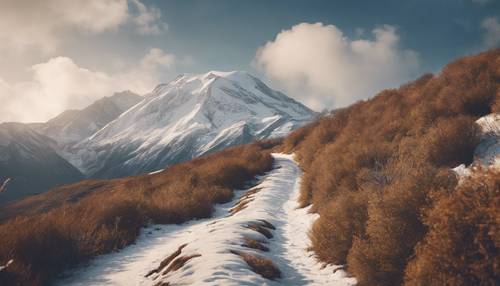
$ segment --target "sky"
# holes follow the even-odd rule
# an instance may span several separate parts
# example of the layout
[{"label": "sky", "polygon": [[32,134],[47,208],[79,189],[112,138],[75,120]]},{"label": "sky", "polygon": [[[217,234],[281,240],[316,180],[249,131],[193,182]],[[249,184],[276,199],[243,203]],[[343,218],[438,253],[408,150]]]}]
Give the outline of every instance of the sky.
[{"label": "sky", "polygon": [[456,58],[500,46],[500,0],[408,0],[404,1],[312,0],[157,0],[44,0],[0,0],[0,122],[11,121],[31,122],[47,120],[68,109],[81,109],[99,98],[124,90],[145,94],[161,83],[167,82],[182,73],[203,73],[213,70],[245,70],[259,77],[273,88],[278,89],[316,110],[338,108],[372,96],[381,89],[396,87],[427,72],[437,73],[447,63]]}]

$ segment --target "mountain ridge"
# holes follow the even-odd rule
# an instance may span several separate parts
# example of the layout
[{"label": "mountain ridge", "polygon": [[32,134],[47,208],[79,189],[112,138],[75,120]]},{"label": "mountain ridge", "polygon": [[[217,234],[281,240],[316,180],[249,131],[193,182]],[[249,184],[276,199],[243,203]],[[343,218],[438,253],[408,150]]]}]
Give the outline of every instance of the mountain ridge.
[{"label": "mountain ridge", "polygon": [[70,109],[63,112],[59,115],[51,119],[44,123],[36,123],[36,127],[39,132],[54,139],[61,145],[69,145],[77,143],[96,132],[132,106],[142,100],[142,97],[130,91],[117,92],[110,96],[104,97],[94,102],[88,106],[79,110]]},{"label": "mountain ridge", "polygon": [[23,196],[30,195],[47,190],[52,187],[62,184],[71,183],[85,178],[77,169],[58,154],[57,150],[57,143],[48,137],[38,133],[29,126],[21,123],[0,123],[0,182],[8,182],[0,195],[0,204]]},{"label": "mountain ridge", "polygon": [[213,71],[200,75],[182,75],[168,83],[158,85],[151,93],[144,95],[144,100],[123,113],[117,118],[85,140],[79,143],[65,153],[65,157],[89,177],[116,177],[148,172],[163,168],[169,165],[184,161],[222,149],[226,147],[249,142],[255,139],[263,139],[283,136],[292,130],[312,120],[316,114],[303,105],[281,93],[271,89],[256,77],[242,71],[224,72]]}]

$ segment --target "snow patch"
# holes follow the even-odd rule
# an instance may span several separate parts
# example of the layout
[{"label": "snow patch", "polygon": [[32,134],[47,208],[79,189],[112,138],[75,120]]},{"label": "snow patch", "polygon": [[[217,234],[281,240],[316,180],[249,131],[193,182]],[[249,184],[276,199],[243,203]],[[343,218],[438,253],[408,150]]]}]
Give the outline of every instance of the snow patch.
[{"label": "snow patch", "polygon": [[496,113],[493,113],[480,118],[475,122],[480,126],[482,133],[480,142],[474,152],[474,161],[469,167],[462,164],[452,169],[459,177],[461,179],[472,174],[473,169],[478,167],[485,168],[493,168],[497,169],[500,168],[500,114]]},{"label": "snow patch", "polygon": [[148,175],[153,175],[161,172],[165,170],[163,169],[159,169],[161,170],[158,170],[148,173]]}]

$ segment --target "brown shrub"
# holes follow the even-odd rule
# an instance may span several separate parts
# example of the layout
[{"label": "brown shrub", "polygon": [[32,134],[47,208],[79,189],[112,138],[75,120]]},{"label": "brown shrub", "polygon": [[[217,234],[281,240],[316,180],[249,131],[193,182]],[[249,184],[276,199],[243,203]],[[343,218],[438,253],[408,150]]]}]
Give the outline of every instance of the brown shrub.
[{"label": "brown shrub", "polygon": [[456,61],[446,66],[441,75],[432,86],[437,94],[438,105],[443,109],[450,109],[453,113],[479,116],[485,115],[491,112],[491,108],[498,88],[499,70],[494,66],[499,64],[498,49],[474,56],[466,57]]},{"label": "brown shrub", "polygon": [[495,113],[500,113],[500,90],[497,89],[497,91],[495,99],[492,106],[492,112]]},{"label": "brown shrub", "polygon": [[231,254],[232,253],[239,256],[248,264],[252,271],[258,274],[267,279],[274,280],[281,277],[281,272],[277,266],[270,260],[264,257],[255,255],[248,253],[239,251],[231,250]]},{"label": "brown shrub", "polygon": [[282,145],[283,152],[285,152],[289,153],[293,152],[296,147],[299,143],[305,139],[318,123],[318,121],[315,121],[294,131],[284,138]]},{"label": "brown shrub", "polygon": [[258,220],[261,224],[263,226],[269,229],[275,230],[276,228],[275,226],[268,221],[264,219],[258,219]]},{"label": "brown shrub", "polygon": [[145,275],[145,277],[148,277],[155,273],[159,273],[160,271],[166,267],[177,257],[181,254],[183,248],[187,246],[187,244],[182,244],[184,245],[179,246],[178,249],[171,254],[162,261],[158,267],[152,270]]},{"label": "brown shrub", "polygon": [[177,270],[181,268],[190,260],[194,258],[202,256],[199,254],[191,254],[193,255],[183,256],[179,257],[173,261],[172,262],[162,274],[163,275],[165,275],[169,273]]},{"label": "brown shrub", "polygon": [[231,215],[233,215],[246,208],[249,202],[253,201],[253,195],[260,191],[262,189],[260,188],[253,188],[249,190],[242,196],[239,199],[229,211]]},{"label": "brown shrub", "polygon": [[154,284],[154,286],[170,286],[172,285],[168,282],[162,281],[157,282],[159,283]]},{"label": "brown shrub", "polygon": [[246,198],[248,199],[240,200],[238,201],[236,205],[229,210],[230,214],[233,215],[239,212],[247,207],[248,203],[249,203],[254,200],[251,198]]},{"label": "brown shrub", "polygon": [[420,210],[426,204],[427,190],[434,186],[435,169],[421,167],[413,170],[405,170],[405,176],[393,182],[385,188],[383,193],[371,197],[368,208],[368,219],[366,223],[366,232],[364,236],[357,235],[358,239],[352,246],[347,259],[349,270],[354,273],[360,285],[400,285],[402,280],[407,258],[413,254],[413,248],[426,232],[420,218]]},{"label": "brown shrub", "polygon": [[273,234],[264,226],[258,223],[251,223],[247,225],[244,227],[255,231],[260,233],[266,237],[268,239],[272,238],[273,236]]},{"label": "brown shrub", "polygon": [[244,243],[243,242],[242,246],[259,250],[266,252],[270,251],[268,250],[270,249],[262,244],[265,242],[257,240],[247,236],[246,235],[243,239]]},{"label": "brown shrub", "polygon": [[423,143],[421,146],[427,152],[428,160],[438,166],[445,166],[452,167],[456,166],[460,163],[470,164],[473,160],[473,153],[475,148],[479,142],[480,130],[473,118],[465,116],[458,116],[451,118],[445,118],[438,121],[435,127],[429,129],[422,139]]},{"label": "brown shrub", "polygon": [[428,233],[416,249],[416,255],[406,270],[405,285],[495,285],[500,279],[500,232],[498,226],[500,218],[500,171],[479,171],[463,181],[454,191],[442,190],[436,191],[433,196],[434,203],[427,211],[425,217],[425,224],[430,229]]},{"label": "brown shrub", "polygon": [[319,219],[315,221],[312,231],[311,240],[313,249],[321,260],[328,263],[339,264],[345,264],[348,251],[351,247],[353,237],[363,235],[364,231],[367,213],[367,198],[365,193],[343,192],[322,209],[321,215]]}]

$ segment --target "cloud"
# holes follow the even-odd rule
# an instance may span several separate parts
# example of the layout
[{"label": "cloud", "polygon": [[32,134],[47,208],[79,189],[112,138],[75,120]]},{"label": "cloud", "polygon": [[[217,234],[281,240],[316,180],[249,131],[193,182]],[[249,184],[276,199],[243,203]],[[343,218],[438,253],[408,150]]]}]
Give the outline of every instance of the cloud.
[{"label": "cloud", "polygon": [[161,13],[159,9],[152,7],[149,8],[138,0],[132,0],[131,2],[133,3],[138,11],[138,15],[133,20],[136,25],[139,32],[143,34],[159,34],[167,30],[168,27],[166,23],[161,22]]},{"label": "cloud", "polygon": [[77,65],[70,57],[55,57],[43,63],[34,65],[30,68],[32,75],[31,80],[11,84],[0,78],[0,122],[9,121],[19,121],[24,122],[45,121],[68,109],[77,109],[85,107],[101,97],[110,95],[115,92],[128,89],[141,94],[148,92],[156,85],[167,77],[176,63],[176,57],[154,47],[134,66],[117,73],[108,73],[86,69]]},{"label": "cloud", "polygon": [[[86,33],[101,33],[114,30],[127,23],[133,23],[141,33],[159,33],[167,26],[161,20],[161,12],[155,8],[148,7],[138,0],[99,0],[46,0],[42,1],[20,0],[1,0],[0,5],[0,41],[2,45],[0,52],[4,53],[9,52],[39,51],[45,54],[53,53],[59,45],[64,34],[76,31]],[[132,11],[135,6],[137,11]]]},{"label": "cloud", "polygon": [[494,17],[491,17],[484,19],[481,24],[481,26],[485,31],[485,33],[483,37],[483,43],[486,48],[494,48],[500,46],[500,24],[496,18]]},{"label": "cloud", "polygon": [[402,49],[399,45],[399,37],[394,27],[386,25],[372,29],[373,39],[365,39],[351,40],[345,36],[341,30],[332,25],[302,23],[279,33],[274,40],[259,49],[253,61],[253,65],[266,76],[286,90],[289,95],[317,110],[328,108],[345,106],[361,99],[367,98],[383,88],[394,87],[412,77],[414,72],[418,70],[418,57],[416,52]]},{"label": "cloud", "polygon": [[142,59],[140,62],[141,66],[146,69],[151,69],[159,67],[164,67],[168,68],[172,66],[176,63],[176,59],[175,55],[166,53],[162,50],[157,48],[152,48]]}]

